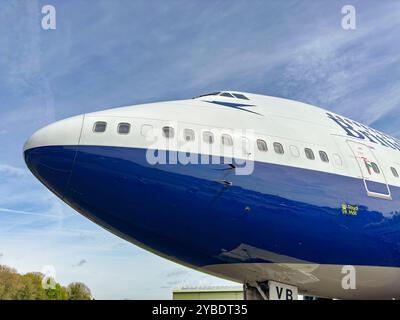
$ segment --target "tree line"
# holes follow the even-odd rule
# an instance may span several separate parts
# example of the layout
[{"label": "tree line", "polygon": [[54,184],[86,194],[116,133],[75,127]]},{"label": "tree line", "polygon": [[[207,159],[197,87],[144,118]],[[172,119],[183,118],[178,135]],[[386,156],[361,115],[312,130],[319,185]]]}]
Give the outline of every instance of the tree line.
[{"label": "tree line", "polygon": [[[20,274],[14,269],[4,265],[0,265],[0,300],[91,300],[92,296],[89,288],[84,283],[78,282],[74,282],[65,287],[55,282],[52,278],[46,279],[43,273],[36,272],[32,272],[24,274]],[[49,284],[53,281],[52,285],[45,285]]]}]

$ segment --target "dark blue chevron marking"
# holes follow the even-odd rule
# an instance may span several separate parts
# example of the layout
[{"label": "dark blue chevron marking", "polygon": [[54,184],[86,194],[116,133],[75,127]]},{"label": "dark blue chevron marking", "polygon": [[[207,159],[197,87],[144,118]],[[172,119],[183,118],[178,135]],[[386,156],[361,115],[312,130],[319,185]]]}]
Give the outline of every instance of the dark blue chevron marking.
[{"label": "dark blue chevron marking", "polygon": [[250,110],[244,109],[241,108],[245,107],[254,107],[254,105],[242,104],[238,103],[234,103],[218,101],[204,101],[206,102],[215,104],[220,105],[231,108],[237,109],[248,112],[260,115],[259,113]]}]

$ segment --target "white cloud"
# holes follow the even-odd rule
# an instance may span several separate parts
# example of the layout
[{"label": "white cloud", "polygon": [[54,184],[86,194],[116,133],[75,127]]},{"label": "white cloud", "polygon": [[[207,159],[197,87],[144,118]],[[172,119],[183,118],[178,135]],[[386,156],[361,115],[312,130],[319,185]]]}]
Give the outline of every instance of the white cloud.
[{"label": "white cloud", "polygon": [[0,164],[0,175],[9,175],[15,177],[20,177],[25,176],[29,173],[27,169],[25,169],[18,167],[13,166],[5,164]]}]

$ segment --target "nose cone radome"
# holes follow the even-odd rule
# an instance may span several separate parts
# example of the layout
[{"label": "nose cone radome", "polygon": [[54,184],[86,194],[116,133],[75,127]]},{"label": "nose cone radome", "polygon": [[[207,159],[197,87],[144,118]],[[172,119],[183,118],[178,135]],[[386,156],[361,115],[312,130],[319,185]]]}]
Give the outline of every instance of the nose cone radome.
[{"label": "nose cone radome", "polygon": [[83,115],[56,122],[39,130],[32,135],[24,145],[24,155],[25,161],[29,169],[43,184],[59,196],[63,197],[65,191],[71,174],[83,123]]}]

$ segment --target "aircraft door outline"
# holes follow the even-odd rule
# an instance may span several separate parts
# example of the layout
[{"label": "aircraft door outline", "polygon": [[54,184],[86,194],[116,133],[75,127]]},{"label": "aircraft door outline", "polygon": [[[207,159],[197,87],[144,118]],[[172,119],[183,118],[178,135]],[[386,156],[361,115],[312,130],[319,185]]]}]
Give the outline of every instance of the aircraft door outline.
[{"label": "aircraft door outline", "polygon": [[368,196],[373,197],[380,198],[388,200],[392,200],[391,191],[381,166],[372,148],[362,143],[351,140],[347,140],[347,143],[350,148],[357,163],[360,171],[360,176],[363,180],[364,186]]}]

